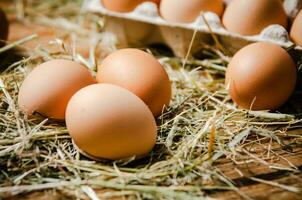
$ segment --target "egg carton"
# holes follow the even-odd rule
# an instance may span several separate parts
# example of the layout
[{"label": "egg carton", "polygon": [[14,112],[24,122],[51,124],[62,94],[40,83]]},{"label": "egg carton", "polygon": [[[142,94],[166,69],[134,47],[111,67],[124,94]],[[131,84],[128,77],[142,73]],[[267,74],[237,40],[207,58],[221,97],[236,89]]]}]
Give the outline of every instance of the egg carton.
[{"label": "egg carton", "polygon": [[[119,48],[132,46],[136,47],[157,44],[163,44],[169,47],[177,57],[185,57],[189,49],[192,54],[198,53],[203,44],[213,45],[215,36],[221,45],[229,52],[233,53],[240,49],[244,46],[254,42],[267,41],[277,44],[285,48],[291,47],[293,43],[290,39],[289,34],[285,28],[279,25],[271,25],[265,28],[259,35],[249,36],[244,36],[227,31],[223,26],[220,18],[214,13],[210,12],[206,12],[198,17],[193,23],[186,24],[182,23],[174,23],[168,22],[161,18],[159,14],[158,8],[153,2],[145,2],[138,6],[133,12],[127,13],[120,13],[108,10],[103,7],[100,0],[88,0],[85,4],[85,9],[91,12],[98,13],[105,17],[105,31],[114,33]],[[301,0],[284,0],[284,6],[290,20],[294,17],[300,9],[302,4]],[[293,50],[297,57],[302,57],[302,47],[297,46]],[[190,47],[194,32],[196,33],[191,47]],[[226,4],[230,1],[231,0],[226,0]]]}]

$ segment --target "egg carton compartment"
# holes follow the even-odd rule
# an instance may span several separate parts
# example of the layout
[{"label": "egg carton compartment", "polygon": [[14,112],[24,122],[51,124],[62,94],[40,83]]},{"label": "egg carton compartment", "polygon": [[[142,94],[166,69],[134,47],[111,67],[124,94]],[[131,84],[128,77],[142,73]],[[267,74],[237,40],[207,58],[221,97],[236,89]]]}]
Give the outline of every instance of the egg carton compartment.
[{"label": "egg carton compartment", "polygon": [[[222,46],[227,50],[232,53],[253,42],[268,41],[279,45],[285,48],[289,48],[295,44],[290,39],[289,34],[286,29],[279,25],[271,25],[265,28],[259,35],[249,36],[244,36],[227,31],[223,26],[220,18],[215,13],[209,12],[205,12],[203,16],[199,16],[193,23],[186,24],[182,23],[174,23],[168,22],[161,18],[159,14],[158,8],[153,2],[145,2],[138,6],[133,12],[127,13],[120,13],[108,10],[103,7],[100,0],[91,0],[86,2],[85,9],[91,12],[98,13],[105,17],[105,31],[114,33],[119,48],[132,46],[136,47],[155,44],[163,44],[169,47],[177,57],[185,57],[189,49],[193,34],[197,32],[191,50],[191,54],[195,54],[199,51],[203,44],[214,44],[213,34],[215,35]],[[290,20],[297,14],[302,4],[300,0],[284,0],[284,6]],[[296,58],[302,58],[302,47],[296,46],[292,51]]]}]

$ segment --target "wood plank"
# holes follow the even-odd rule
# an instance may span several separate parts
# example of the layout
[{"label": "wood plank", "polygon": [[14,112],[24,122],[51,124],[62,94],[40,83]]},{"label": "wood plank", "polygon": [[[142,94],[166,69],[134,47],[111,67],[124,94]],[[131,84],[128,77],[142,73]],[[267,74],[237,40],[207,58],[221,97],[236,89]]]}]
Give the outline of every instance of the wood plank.
[{"label": "wood plank", "polygon": [[[237,179],[241,177],[242,175],[245,177],[257,176],[260,175],[272,173],[279,171],[278,169],[271,168],[267,165],[257,162],[242,164],[235,164],[234,162],[230,161],[224,164],[218,165],[218,167],[223,174],[231,179]],[[285,159],[272,160],[268,162],[270,165],[274,164],[274,166],[287,167],[291,167],[291,166],[288,162],[297,167],[298,167],[302,166],[302,150],[298,151],[293,154],[289,154],[281,153],[279,155],[283,156],[284,158]],[[238,174],[238,170],[240,171]]]},{"label": "wood plank", "polygon": [[[255,182],[255,184],[248,186],[247,186],[240,188],[240,191],[252,198],[258,200],[301,200],[302,198],[302,193],[295,193],[287,191],[283,189],[266,184],[260,183]],[[301,173],[297,175],[292,175],[275,180],[274,181],[274,182],[285,185],[286,186],[293,186],[302,189],[302,175]],[[227,191],[229,192],[222,192],[212,195],[212,197],[221,199],[234,200],[238,200],[243,199],[238,193],[231,191]]]}]

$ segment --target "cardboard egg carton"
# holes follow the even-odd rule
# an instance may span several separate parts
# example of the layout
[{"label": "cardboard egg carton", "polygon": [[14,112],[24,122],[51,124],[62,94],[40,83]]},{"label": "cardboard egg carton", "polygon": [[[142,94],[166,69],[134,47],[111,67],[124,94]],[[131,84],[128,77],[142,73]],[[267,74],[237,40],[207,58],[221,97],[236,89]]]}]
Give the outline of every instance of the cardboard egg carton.
[{"label": "cardboard egg carton", "polygon": [[[194,32],[196,33],[191,49],[191,55],[199,51],[203,44],[214,44],[214,36],[218,39],[219,43],[230,52],[234,53],[235,52],[244,46],[251,43],[261,41],[270,41],[288,49],[294,43],[290,40],[288,31],[280,25],[271,25],[265,28],[259,35],[249,36],[244,36],[227,31],[223,26],[220,18],[215,13],[207,12],[200,16],[192,23],[187,24],[181,23],[174,23],[168,22],[161,18],[159,14],[158,8],[154,3],[148,2],[143,3],[136,8],[133,12],[127,13],[119,13],[108,10],[103,7],[100,0],[90,0],[86,2],[85,7],[88,11],[101,14],[105,19],[105,30],[114,33],[116,38],[117,44],[120,48],[132,46],[136,47],[155,44],[163,44],[168,46],[174,53],[177,57],[184,57],[188,52]],[[290,20],[297,14],[302,4],[300,0],[285,0],[284,3],[285,8]],[[298,46],[294,48],[294,54],[298,54],[302,59],[302,47]]]}]

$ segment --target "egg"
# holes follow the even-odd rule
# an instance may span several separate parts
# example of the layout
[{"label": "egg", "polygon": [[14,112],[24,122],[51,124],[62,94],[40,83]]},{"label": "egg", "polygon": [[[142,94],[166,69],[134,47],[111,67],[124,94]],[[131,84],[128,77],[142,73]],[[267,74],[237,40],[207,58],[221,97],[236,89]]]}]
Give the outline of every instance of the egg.
[{"label": "egg", "polygon": [[227,30],[236,33],[243,35],[254,35],[259,34],[262,30],[268,26],[273,24],[277,24],[282,26],[286,28],[287,26],[287,18],[286,13],[280,0],[232,0],[225,10],[223,17],[223,24]]},{"label": "egg", "polygon": [[160,4],[161,0],[148,0],[146,1],[152,2],[158,5]]},{"label": "egg", "polygon": [[290,36],[295,43],[301,46],[302,46],[302,10],[301,10],[295,19],[291,28],[290,35]]},{"label": "egg", "polygon": [[8,30],[9,24],[5,14],[1,8],[0,9],[0,46],[2,45],[1,42],[2,44],[4,40],[7,40],[8,34]]},{"label": "egg", "polygon": [[167,74],[163,67],[152,55],[145,52],[141,50],[135,49],[121,49],[111,54],[103,60],[98,70],[96,78],[99,83],[107,83],[117,85],[125,88],[132,92],[143,100],[149,107],[154,115],[157,116],[161,114],[164,106],[168,106],[171,98],[171,85]]},{"label": "egg", "polygon": [[258,42],[247,46],[238,51],[231,60],[228,66],[226,74],[226,85],[233,101],[242,108],[254,110],[274,110],[286,102],[294,90],[297,77],[297,72],[294,61],[286,51],[277,45],[266,42]]},{"label": "egg", "polygon": [[30,116],[35,113],[38,113],[44,116],[51,118],[60,120],[65,118],[65,113],[67,104],[72,95],[80,89],[96,82],[89,70],[83,66],[73,61],[60,59],[55,59],[42,64],[33,69],[23,82],[20,88],[18,98],[18,103],[21,110]]},{"label": "egg", "polygon": [[122,12],[122,13],[126,12],[130,12],[134,10],[140,3],[144,2],[144,0],[101,0],[102,4],[106,9],[117,12]]},{"label": "egg", "polygon": [[145,103],[135,95],[129,91],[121,87],[109,84],[93,84],[78,91],[71,99],[68,104],[66,112],[66,122],[67,128],[74,142],[83,152],[91,157],[113,160],[126,158],[133,156],[141,157],[149,153],[155,145],[157,136],[156,123],[154,118],[151,112]]},{"label": "egg", "polygon": [[200,15],[201,11],[210,11],[215,13],[219,16],[223,15],[224,5],[223,0],[185,0],[187,1],[181,0],[161,0],[160,7],[160,13],[163,18],[167,21],[171,22],[186,23],[190,23],[194,21]]}]

